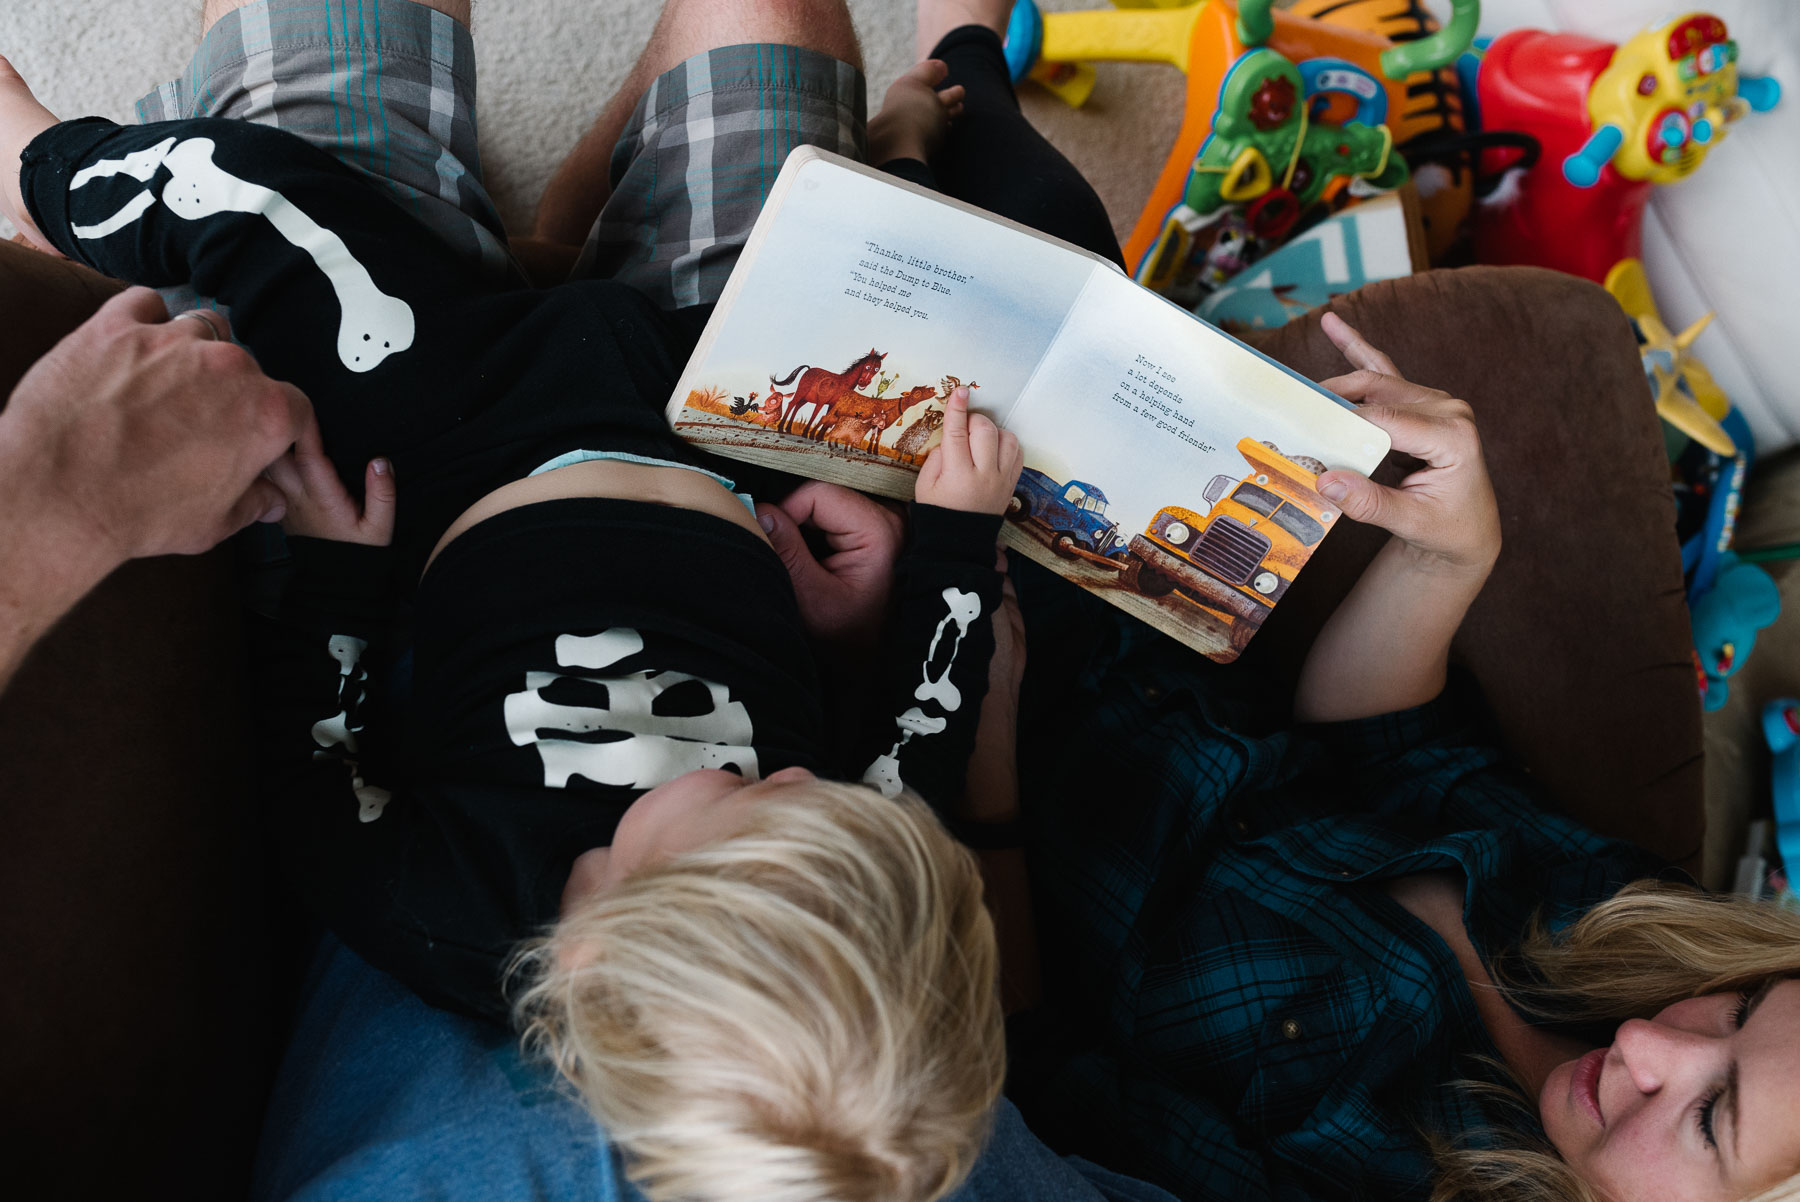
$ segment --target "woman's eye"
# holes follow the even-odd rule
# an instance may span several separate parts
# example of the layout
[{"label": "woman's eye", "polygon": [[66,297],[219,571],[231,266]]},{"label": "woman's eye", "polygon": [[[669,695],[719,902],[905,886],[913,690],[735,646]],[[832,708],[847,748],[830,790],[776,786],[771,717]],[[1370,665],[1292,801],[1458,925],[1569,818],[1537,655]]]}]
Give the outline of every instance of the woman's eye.
[{"label": "woman's eye", "polygon": [[1696,1120],[1703,1139],[1708,1148],[1716,1150],[1717,1146],[1714,1135],[1713,1123],[1715,1107],[1723,1091],[1716,1090],[1709,1093],[1697,1107]]},{"label": "woman's eye", "polygon": [[1753,995],[1751,990],[1745,989],[1738,994],[1738,1002],[1732,1013],[1733,1026],[1740,1029],[1745,1025],[1747,1015]]}]

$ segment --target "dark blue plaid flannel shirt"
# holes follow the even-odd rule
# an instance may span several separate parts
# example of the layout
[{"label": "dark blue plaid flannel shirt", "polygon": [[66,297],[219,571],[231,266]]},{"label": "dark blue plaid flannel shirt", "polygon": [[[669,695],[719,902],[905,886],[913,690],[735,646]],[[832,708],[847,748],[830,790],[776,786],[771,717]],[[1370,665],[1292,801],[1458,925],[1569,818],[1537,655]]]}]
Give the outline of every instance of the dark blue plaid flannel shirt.
[{"label": "dark blue plaid flannel shirt", "polygon": [[1465,920],[1484,961],[1514,943],[1535,912],[1554,928],[1662,864],[1627,844],[1600,837],[1544,807],[1539,791],[1484,741],[1476,710],[1448,695],[1419,708],[1356,722],[1297,729],[1244,665],[1217,666],[1068,589],[1022,579],[1034,674],[1022,731],[1022,795],[1033,833],[1032,864],[1048,1001],[1016,1031],[1012,1092],[1035,1131],[1053,1146],[1196,1199],[1422,1199],[1433,1171],[1419,1130],[1478,1130],[1493,1120],[1447,1082],[1486,1075],[1469,1054],[1495,1055],[1454,958],[1442,940],[1385,894],[1380,882],[1431,869],[1460,869],[1467,881]]}]

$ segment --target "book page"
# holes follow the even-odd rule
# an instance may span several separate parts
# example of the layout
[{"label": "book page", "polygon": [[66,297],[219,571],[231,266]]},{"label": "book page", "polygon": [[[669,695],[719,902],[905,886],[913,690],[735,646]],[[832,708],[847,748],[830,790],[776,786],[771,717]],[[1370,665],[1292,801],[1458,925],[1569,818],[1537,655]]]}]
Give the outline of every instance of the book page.
[{"label": "book page", "polygon": [[[946,396],[959,384],[972,388],[972,407],[1003,422],[1091,276],[1103,270],[1097,260],[878,175],[814,154],[788,166],[797,172],[757,230],[752,259],[742,264],[677,392],[673,425],[681,436],[723,452],[818,477],[821,467],[790,462],[795,455],[828,456],[914,470],[936,440]],[[860,487],[905,492],[852,472]]]},{"label": "book page", "polygon": [[1218,660],[1234,658],[1341,515],[1315,488],[1317,473],[1336,466],[1371,472],[1389,450],[1389,437],[1336,398],[1128,280],[1098,275],[1006,423],[1024,447],[1026,468],[1009,522],[1008,543]]}]

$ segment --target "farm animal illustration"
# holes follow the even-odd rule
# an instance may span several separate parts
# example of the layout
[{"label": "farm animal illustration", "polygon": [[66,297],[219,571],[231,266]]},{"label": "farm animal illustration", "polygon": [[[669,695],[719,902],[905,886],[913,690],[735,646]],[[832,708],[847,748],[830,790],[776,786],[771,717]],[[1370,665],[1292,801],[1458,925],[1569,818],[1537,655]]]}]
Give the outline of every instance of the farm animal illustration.
[{"label": "farm animal illustration", "polygon": [[747,397],[733,397],[728,411],[733,415],[741,417],[750,412],[759,411],[758,391],[751,391]]},{"label": "farm animal illustration", "polygon": [[922,458],[927,450],[930,439],[942,426],[944,414],[942,408],[930,407],[922,412],[917,419],[905,427],[895,442],[895,450],[900,456],[911,459]]},{"label": "farm animal illustration", "polygon": [[782,379],[770,378],[771,388],[784,388],[793,383],[794,390],[777,427],[783,433],[792,433],[794,420],[802,408],[811,405],[811,411],[800,433],[808,437],[818,437],[826,415],[835,407],[875,380],[887,353],[872,349],[840,372],[833,372],[807,364],[798,365]]}]

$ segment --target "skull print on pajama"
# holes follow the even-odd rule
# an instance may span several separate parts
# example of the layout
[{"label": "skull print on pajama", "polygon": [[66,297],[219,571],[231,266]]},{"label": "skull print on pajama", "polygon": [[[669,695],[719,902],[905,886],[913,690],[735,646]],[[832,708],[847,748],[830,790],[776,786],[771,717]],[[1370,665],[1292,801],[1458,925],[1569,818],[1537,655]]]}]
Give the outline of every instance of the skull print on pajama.
[{"label": "skull print on pajama", "polygon": [[133,283],[190,283],[231,306],[234,331],[271,376],[296,382],[314,401],[329,454],[348,481],[377,453],[393,460],[401,517],[390,548],[290,538],[294,569],[276,620],[261,624],[258,648],[264,803],[300,890],[348,945],[437,1005],[504,1020],[499,975],[513,947],[552,920],[573,858],[610,840],[622,812],[645,790],[695,768],[724,768],[756,779],[793,764],[897,791],[902,783],[940,805],[958,800],[986,681],[1001,580],[993,565],[999,518],[915,506],[908,546],[896,568],[895,612],[866,692],[871,712],[860,738],[836,733],[785,567],[755,534],[708,513],[626,500],[577,496],[502,511],[453,538],[420,577],[428,552],[453,519],[491,490],[574,448],[615,450],[678,463],[702,462],[664,423],[662,409],[707,313],[664,313],[624,285],[588,280],[546,290],[499,290],[352,172],[289,133],[236,121],[202,120],[127,128],[92,119],[55,126],[26,151],[21,182],[40,228],[68,255]]}]

